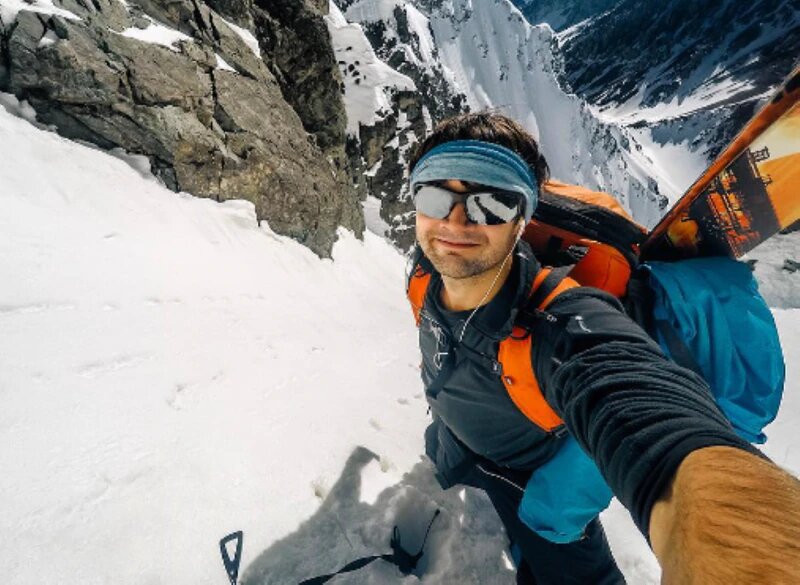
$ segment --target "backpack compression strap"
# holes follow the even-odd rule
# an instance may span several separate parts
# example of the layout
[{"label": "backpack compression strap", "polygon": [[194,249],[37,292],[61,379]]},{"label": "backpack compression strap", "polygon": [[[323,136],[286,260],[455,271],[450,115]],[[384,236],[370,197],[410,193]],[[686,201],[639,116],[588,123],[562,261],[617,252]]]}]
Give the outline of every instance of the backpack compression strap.
[{"label": "backpack compression strap", "polygon": [[[511,335],[499,343],[498,360],[502,367],[502,382],[514,404],[530,420],[546,432],[554,431],[563,426],[563,422],[546,401],[540,388],[534,372],[531,358],[532,340],[528,330],[520,326],[515,326]],[[528,305],[543,310],[562,292],[580,285],[566,275],[571,266],[553,269],[543,268],[537,275],[532,286]],[[431,277],[430,273],[416,265],[410,277],[407,290],[407,294],[418,327],[420,323],[420,316]]]}]

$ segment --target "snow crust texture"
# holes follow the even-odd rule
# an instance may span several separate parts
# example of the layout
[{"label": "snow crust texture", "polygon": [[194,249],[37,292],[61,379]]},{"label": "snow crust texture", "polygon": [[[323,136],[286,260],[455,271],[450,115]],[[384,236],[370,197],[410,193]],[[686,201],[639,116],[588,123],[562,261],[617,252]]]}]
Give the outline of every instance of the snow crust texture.
[{"label": "snow crust texture", "polygon": [[257,225],[252,203],[241,201],[219,203],[172,192],[117,158],[35,127],[0,107],[0,280],[5,283],[0,294],[0,566],[6,568],[5,583],[93,584],[98,583],[225,583],[216,542],[237,528],[245,531],[244,569],[260,552],[314,514],[352,452],[361,445],[382,457],[376,489],[396,483],[419,459],[426,412],[419,385],[414,326],[402,301],[404,258],[376,236],[362,242],[342,231],[332,260],[322,260],[302,245]]}]

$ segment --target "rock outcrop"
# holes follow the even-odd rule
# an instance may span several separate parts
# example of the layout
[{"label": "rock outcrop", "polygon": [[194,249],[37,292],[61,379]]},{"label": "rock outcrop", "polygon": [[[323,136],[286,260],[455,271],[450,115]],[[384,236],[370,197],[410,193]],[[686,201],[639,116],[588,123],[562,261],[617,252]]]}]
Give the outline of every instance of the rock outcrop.
[{"label": "rock outcrop", "polygon": [[266,59],[283,91],[285,98],[293,107],[300,117],[307,131],[315,136],[319,145],[324,149],[343,146],[346,121],[346,115],[341,96],[341,80],[325,22],[322,17],[328,12],[328,0],[308,0],[302,3],[295,0],[256,0],[253,12],[257,34]]},{"label": "rock outcrop", "polygon": [[[239,198],[253,201],[258,214],[277,232],[297,239],[321,255],[329,255],[339,226],[363,233],[363,215],[345,153],[344,114],[337,71],[319,0],[285,0],[277,1],[223,0],[139,0],[123,3],[118,0],[55,0],[61,15],[22,10],[13,22],[2,23],[0,46],[0,89],[30,102],[42,122],[54,125],[61,135],[148,156],[154,173],[171,189],[220,200]],[[248,46],[241,28],[255,27],[260,48]],[[304,46],[297,35],[316,30],[314,38]],[[291,39],[294,45],[289,51],[280,40]]]}]

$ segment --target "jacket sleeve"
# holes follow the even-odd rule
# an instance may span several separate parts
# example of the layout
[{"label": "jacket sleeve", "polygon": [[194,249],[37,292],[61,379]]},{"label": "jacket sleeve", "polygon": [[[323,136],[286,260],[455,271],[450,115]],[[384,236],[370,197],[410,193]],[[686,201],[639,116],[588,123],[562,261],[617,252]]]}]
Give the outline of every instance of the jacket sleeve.
[{"label": "jacket sleeve", "polygon": [[533,361],[547,400],[563,419],[567,427],[583,449],[592,457],[614,493],[629,511],[641,532],[647,537],[651,509],[669,484],[682,460],[694,450],[711,446],[730,446],[761,454],[737,435],[717,406],[706,383],[699,376],[667,359],[653,340],[625,314],[620,303],[613,297],[601,291],[585,287],[562,293],[547,310],[555,319],[539,319],[533,329],[534,340]]}]

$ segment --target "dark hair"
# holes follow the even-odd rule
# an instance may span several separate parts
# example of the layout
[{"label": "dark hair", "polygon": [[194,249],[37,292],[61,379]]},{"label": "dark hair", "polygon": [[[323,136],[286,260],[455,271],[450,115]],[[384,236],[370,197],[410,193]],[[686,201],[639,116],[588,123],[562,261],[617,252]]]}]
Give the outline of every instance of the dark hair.
[{"label": "dark hair", "polygon": [[535,138],[516,121],[502,114],[489,110],[485,110],[475,113],[460,114],[446,119],[438,123],[431,134],[415,148],[409,162],[409,172],[412,171],[422,156],[440,144],[457,140],[479,140],[494,143],[509,148],[517,153],[526,161],[536,177],[540,187],[549,179],[549,168]]}]

